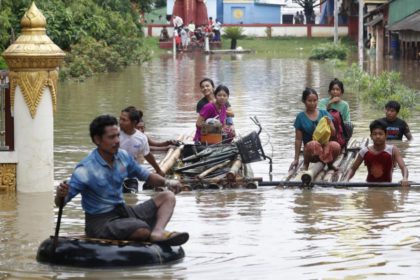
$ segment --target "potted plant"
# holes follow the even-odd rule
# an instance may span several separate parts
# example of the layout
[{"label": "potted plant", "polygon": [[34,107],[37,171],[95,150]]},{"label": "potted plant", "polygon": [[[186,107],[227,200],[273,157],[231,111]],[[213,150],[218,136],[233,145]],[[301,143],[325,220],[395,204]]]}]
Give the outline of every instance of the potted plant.
[{"label": "potted plant", "polygon": [[246,37],[243,34],[244,31],[242,27],[234,26],[228,26],[230,27],[226,27],[223,29],[224,33],[224,37],[228,38],[226,39],[231,39],[231,45],[230,49],[235,50],[237,45],[237,40]]}]

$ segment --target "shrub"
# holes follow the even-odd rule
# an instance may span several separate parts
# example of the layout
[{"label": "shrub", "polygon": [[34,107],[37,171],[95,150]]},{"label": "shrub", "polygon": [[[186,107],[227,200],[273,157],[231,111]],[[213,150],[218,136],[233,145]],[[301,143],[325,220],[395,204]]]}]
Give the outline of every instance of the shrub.
[{"label": "shrub", "polygon": [[[45,0],[36,2],[38,7],[47,19],[47,35],[62,49],[68,53],[61,68],[60,78],[62,79],[68,76],[85,78],[95,73],[117,71],[132,63],[140,63],[150,58],[149,51],[142,46],[143,36],[142,27],[138,22],[138,11],[132,1],[128,0]],[[13,34],[17,37],[20,31],[20,20],[23,14],[28,8],[31,1],[25,0],[0,0],[0,52],[8,46]],[[150,0],[141,3],[144,7]]]},{"label": "shrub", "polygon": [[349,88],[353,91],[358,92],[363,100],[368,102],[373,107],[377,109],[383,109],[386,103],[391,100],[395,100],[401,104],[401,109],[399,115],[403,118],[408,118],[413,108],[415,110],[416,92],[402,84],[400,74],[396,72],[383,72],[378,76],[371,76],[364,72],[354,63],[349,70],[345,74],[344,82],[349,85]]},{"label": "shrub", "polygon": [[222,35],[228,39],[237,39],[235,40],[241,39],[246,37],[243,34],[244,31],[242,27],[232,26],[230,26],[228,27],[223,28],[224,35]]},{"label": "shrub", "polygon": [[320,60],[331,59],[338,59],[342,60],[346,59],[347,55],[348,49],[345,45],[342,44],[326,43],[318,46],[312,49],[310,59],[316,59]]},{"label": "shrub", "polygon": [[349,85],[349,87],[353,89],[353,91],[357,92],[358,93],[364,91],[368,88],[370,80],[370,76],[360,68],[357,64],[353,63],[349,69],[344,73],[344,82]]},{"label": "shrub", "polygon": [[7,69],[8,67],[5,61],[1,55],[0,58],[0,70],[3,69]]}]

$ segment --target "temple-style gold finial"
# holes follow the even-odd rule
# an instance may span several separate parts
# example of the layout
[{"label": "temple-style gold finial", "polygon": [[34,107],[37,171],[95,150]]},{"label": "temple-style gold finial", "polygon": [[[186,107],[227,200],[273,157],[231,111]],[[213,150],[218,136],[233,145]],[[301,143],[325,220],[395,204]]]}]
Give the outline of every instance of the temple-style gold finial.
[{"label": "temple-style gold finial", "polygon": [[35,117],[37,107],[41,99],[44,87],[49,87],[52,96],[53,108],[55,108],[56,102],[56,86],[58,74],[57,68],[64,59],[65,53],[46,35],[46,19],[33,2],[30,8],[21,19],[22,32],[15,42],[8,47],[2,54],[9,68],[10,85],[12,109],[14,105],[15,88],[19,86],[33,118]]},{"label": "temple-style gold finial", "polygon": [[8,47],[3,53],[3,55],[8,65],[10,70],[15,71],[13,70],[23,69],[27,70],[32,69],[55,69],[62,61],[65,54],[46,34],[46,20],[43,14],[39,11],[34,2],[33,2],[30,8],[21,19],[22,32],[15,42]]},{"label": "temple-style gold finial", "polygon": [[30,8],[24,15],[21,20],[21,26],[23,29],[27,29],[38,28],[45,29],[46,25],[46,20],[44,16],[39,10],[33,1],[32,4]]}]

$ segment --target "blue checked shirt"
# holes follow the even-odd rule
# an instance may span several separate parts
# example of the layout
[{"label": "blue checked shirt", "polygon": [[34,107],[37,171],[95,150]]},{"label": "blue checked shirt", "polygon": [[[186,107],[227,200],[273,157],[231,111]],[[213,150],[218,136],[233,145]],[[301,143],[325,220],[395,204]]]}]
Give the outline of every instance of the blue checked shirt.
[{"label": "blue checked shirt", "polygon": [[81,203],[85,212],[89,214],[97,214],[109,212],[114,209],[117,204],[125,204],[122,193],[122,184],[125,178],[130,178],[135,177],[145,182],[149,177],[150,173],[147,169],[143,168],[125,151],[120,148],[115,156],[112,168],[108,165],[100,155],[96,148],[76,166],[69,182],[69,192],[66,198],[66,202],[70,201],[73,197],[80,193],[82,197]]}]

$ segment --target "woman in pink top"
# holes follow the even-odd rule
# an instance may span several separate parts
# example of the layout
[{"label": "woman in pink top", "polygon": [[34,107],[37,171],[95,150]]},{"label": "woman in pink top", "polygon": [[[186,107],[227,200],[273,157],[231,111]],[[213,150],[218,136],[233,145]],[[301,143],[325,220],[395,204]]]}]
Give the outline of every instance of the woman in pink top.
[{"label": "woman in pink top", "polygon": [[210,102],[208,103],[200,110],[198,118],[196,122],[196,133],[193,141],[199,142],[201,137],[201,127],[205,124],[206,120],[211,118],[215,118],[219,120],[224,127],[226,123],[227,111],[226,102],[228,101],[229,95],[229,90],[225,85],[220,85],[215,89],[214,93],[216,100],[214,103]]}]

